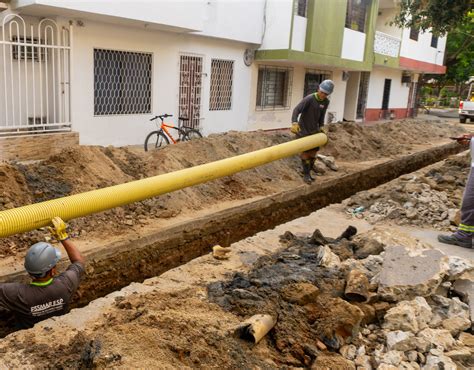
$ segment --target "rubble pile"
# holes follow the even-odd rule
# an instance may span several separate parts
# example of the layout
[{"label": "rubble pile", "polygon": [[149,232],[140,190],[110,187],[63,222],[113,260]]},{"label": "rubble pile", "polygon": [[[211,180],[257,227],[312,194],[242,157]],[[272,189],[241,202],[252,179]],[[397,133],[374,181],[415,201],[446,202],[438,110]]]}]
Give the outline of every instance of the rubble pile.
[{"label": "rubble pile", "polygon": [[349,214],[359,218],[363,218],[373,224],[385,219],[401,225],[427,225],[439,230],[447,231],[455,229],[463,192],[470,168],[470,158],[468,154],[461,156],[456,156],[446,160],[440,165],[436,164],[427,169],[403,176],[377,188],[358,193],[342,203]]},{"label": "rubble pile", "polygon": [[[356,229],[350,227],[337,239],[326,238],[317,230],[308,238],[300,238],[287,231],[280,240],[287,247],[275,255],[261,258],[249,274],[236,273],[231,280],[211,284],[207,289],[210,299],[225,309],[245,319],[258,314],[271,315],[277,322],[269,333],[266,344],[272,348],[271,365],[278,367],[285,366],[310,367],[314,369],[332,368],[361,369],[452,369],[474,367],[474,336],[468,333],[472,325],[474,301],[470,302],[468,296],[455,289],[457,281],[469,281],[472,291],[474,264],[470,261],[446,256],[406,236],[392,236],[384,229],[375,229],[363,235],[354,236]],[[407,265],[410,270],[406,275],[402,268],[405,259],[412,259],[412,263]],[[398,274],[393,273],[393,268],[398,268]]]}]

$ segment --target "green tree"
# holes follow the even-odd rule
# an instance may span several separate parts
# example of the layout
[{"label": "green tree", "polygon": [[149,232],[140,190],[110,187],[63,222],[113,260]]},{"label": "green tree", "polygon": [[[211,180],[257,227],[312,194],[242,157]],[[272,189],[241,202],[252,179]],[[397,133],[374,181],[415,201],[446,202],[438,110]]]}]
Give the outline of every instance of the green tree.
[{"label": "green tree", "polygon": [[393,22],[401,28],[418,28],[424,31],[429,30],[436,35],[443,35],[455,29],[462,23],[469,21],[469,13],[474,7],[474,0],[400,0],[400,11]]},{"label": "green tree", "polygon": [[445,63],[447,70],[446,75],[425,75],[423,79],[425,81],[434,79],[439,92],[447,84],[456,85],[456,93],[464,99],[467,92],[467,88],[466,81],[468,81],[470,76],[474,76],[474,13],[471,12],[465,20],[448,33],[445,54]]}]

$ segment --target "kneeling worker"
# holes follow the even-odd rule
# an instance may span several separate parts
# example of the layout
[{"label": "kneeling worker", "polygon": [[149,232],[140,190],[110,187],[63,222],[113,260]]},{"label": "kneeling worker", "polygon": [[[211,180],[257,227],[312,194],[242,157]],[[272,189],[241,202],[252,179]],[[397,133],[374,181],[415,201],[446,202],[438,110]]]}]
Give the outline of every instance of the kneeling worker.
[{"label": "kneeling worker", "polygon": [[56,276],[56,265],[60,258],[60,251],[47,242],[40,242],[31,246],[26,255],[24,265],[32,280],[30,284],[14,283],[6,283],[0,284],[0,307],[12,312],[15,316],[18,329],[32,328],[36,323],[51,317],[67,313],[69,309],[69,302],[76,291],[84,274],[84,258],[66,233],[66,225],[61,218],[55,217],[52,221],[53,227],[48,228],[52,235],[61,242],[65,249],[71,262],[65,272]]},{"label": "kneeling worker", "polygon": [[[330,80],[323,80],[318,88],[318,91],[305,97],[293,110],[292,119],[292,126],[291,130],[299,138],[323,132],[325,115],[329,104],[328,96],[334,91],[334,83]],[[303,169],[304,181],[309,184],[314,181],[310,173],[313,168],[317,152],[320,147],[316,147],[300,154]]]}]

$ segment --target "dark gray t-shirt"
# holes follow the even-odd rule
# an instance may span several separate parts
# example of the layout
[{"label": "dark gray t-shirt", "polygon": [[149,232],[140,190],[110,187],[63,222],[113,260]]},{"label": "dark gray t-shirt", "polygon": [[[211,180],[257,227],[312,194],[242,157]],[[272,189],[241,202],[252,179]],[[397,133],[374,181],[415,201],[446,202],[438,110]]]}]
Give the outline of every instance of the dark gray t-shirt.
[{"label": "dark gray t-shirt", "polygon": [[70,299],[77,289],[84,272],[84,267],[80,262],[75,262],[68,267],[66,271],[55,277],[49,285],[43,286],[37,286],[29,284],[13,283],[8,283],[0,284],[0,307],[12,312],[16,319],[19,328],[29,328],[38,322],[54,316],[58,316],[68,312]]},{"label": "dark gray t-shirt", "polygon": [[330,101],[326,98],[320,101],[316,96],[316,92],[307,96],[294,108],[292,116],[292,122],[296,122],[299,115],[299,121],[300,131],[297,135],[297,137],[302,137],[318,133],[324,125],[324,118]]}]

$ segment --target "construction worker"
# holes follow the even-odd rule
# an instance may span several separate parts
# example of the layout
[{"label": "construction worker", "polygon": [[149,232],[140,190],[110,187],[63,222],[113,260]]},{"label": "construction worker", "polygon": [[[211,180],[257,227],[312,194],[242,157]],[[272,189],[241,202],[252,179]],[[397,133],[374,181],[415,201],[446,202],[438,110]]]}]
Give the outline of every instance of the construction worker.
[{"label": "construction worker", "polygon": [[[299,138],[325,131],[323,129],[325,116],[329,103],[328,96],[334,91],[334,82],[330,80],[323,80],[319,86],[317,92],[307,96],[294,108],[292,116],[292,126],[291,130]],[[319,146],[300,154],[303,170],[304,180],[308,185],[315,179],[311,177],[311,173]]]},{"label": "construction worker", "polygon": [[0,284],[0,307],[12,312],[15,316],[17,328],[24,329],[32,327],[38,322],[54,316],[58,316],[68,312],[70,300],[77,289],[84,272],[85,261],[83,257],[66,232],[66,225],[61,218],[55,217],[52,221],[53,227],[48,228],[51,233],[64,247],[71,262],[65,272],[56,276],[56,265],[60,258],[60,251],[47,242],[40,242],[31,246],[26,255],[24,265],[32,280],[29,284],[15,283],[6,283]]},{"label": "construction worker", "polygon": [[455,245],[466,248],[473,248],[474,226],[474,140],[472,140],[473,134],[466,134],[457,139],[460,144],[465,145],[470,145],[471,153],[471,167],[462,201],[461,210],[461,221],[456,232],[451,235],[438,235],[438,241],[442,242],[442,243]]}]

